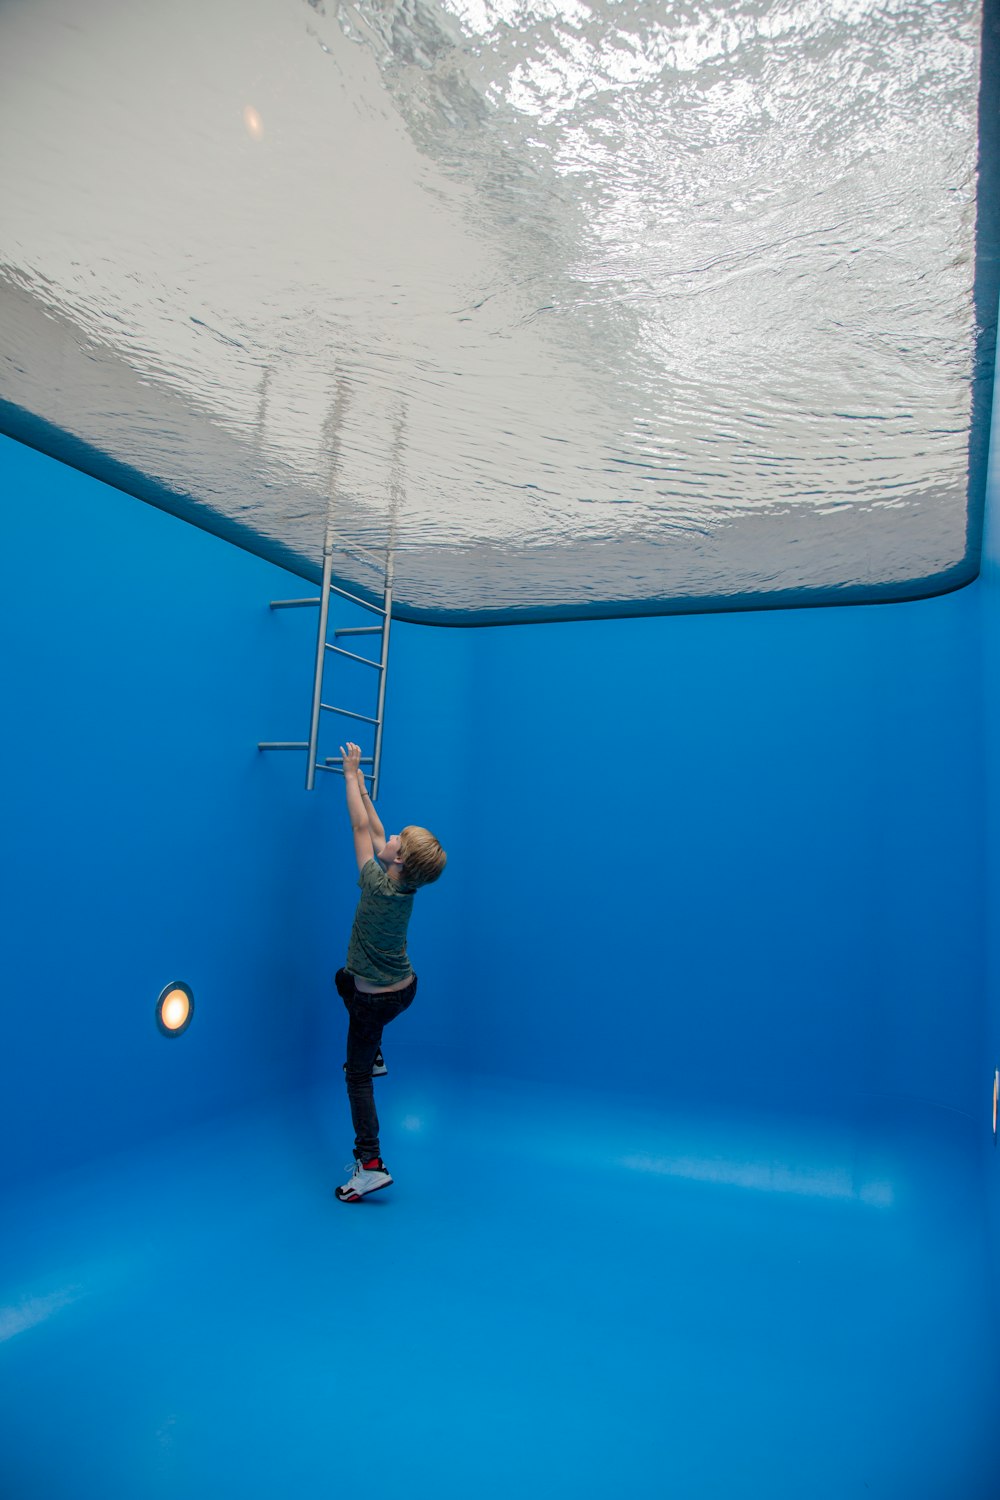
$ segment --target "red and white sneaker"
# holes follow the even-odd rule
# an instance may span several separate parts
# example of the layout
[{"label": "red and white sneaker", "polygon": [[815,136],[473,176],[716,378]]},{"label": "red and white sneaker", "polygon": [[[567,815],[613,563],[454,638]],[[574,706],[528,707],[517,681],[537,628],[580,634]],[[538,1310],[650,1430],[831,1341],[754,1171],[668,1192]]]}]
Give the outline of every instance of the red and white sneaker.
[{"label": "red and white sneaker", "polygon": [[365,1195],[391,1185],[393,1180],[380,1156],[364,1162],[356,1160],[354,1171],[349,1181],[335,1189],[336,1198],[343,1202],[357,1202]]}]

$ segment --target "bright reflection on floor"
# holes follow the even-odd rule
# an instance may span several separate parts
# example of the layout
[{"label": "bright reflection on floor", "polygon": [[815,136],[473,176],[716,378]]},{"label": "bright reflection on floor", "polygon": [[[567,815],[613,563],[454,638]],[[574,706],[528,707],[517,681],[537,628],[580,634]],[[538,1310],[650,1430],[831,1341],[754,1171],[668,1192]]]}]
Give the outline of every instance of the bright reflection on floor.
[{"label": "bright reflection on floor", "polygon": [[24,1297],[14,1304],[0,1307],[0,1342],[4,1342],[44,1322],[76,1300],[82,1291],[79,1285],[70,1285],[43,1296]]},{"label": "bright reflection on floor", "polygon": [[741,1162],[714,1158],[649,1156],[639,1154],[620,1158],[620,1165],[630,1170],[693,1181],[745,1188],[768,1193],[791,1194],[830,1199],[856,1200],[872,1206],[890,1207],[895,1200],[891,1183],[876,1181],[855,1182],[846,1168],[804,1168],[771,1161],[751,1161]]}]

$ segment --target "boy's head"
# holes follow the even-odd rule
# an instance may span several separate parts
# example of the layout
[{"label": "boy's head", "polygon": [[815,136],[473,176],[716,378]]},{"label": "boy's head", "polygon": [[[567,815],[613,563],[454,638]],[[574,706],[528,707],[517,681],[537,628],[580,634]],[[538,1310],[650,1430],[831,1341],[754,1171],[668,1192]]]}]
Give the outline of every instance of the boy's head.
[{"label": "boy's head", "polygon": [[437,880],[445,868],[447,857],[439,842],[427,829],[414,825],[404,827],[400,835],[399,856],[402,862],[402,878],[412,886],[419,887]]}]

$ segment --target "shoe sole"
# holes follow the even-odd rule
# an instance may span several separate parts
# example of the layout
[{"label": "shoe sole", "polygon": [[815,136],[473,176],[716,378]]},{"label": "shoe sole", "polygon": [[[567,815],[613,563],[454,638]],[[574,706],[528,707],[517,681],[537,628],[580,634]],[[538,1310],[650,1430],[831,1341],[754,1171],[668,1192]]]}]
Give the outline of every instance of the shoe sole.
[{"label": "shoe sole", "polygon": [[340,1189],[335,1190],[335,1195],[338,1201],[349,1203],[361,1202],[363,1198],[392,1185],[392,1178],[388,1181],[370,1189],[364,1194],[352,1193],[348,1195],[342,1195]]}]

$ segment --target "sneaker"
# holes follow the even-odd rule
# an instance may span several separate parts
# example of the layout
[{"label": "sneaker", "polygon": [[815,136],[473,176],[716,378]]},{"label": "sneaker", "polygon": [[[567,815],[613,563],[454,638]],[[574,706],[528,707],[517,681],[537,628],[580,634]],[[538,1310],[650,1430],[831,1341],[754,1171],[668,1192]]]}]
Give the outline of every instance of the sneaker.
[{"label": "sneaker", "polygon": [[364,1163],[360,1160],[356,1160],[352,1176],[346,1183],[336,1188],[336,1197],[343,1202],[356,1202],[369,1193],[391,1185],[393,1180],[380,1156]]},{"label": "sneaker", "polygon": [[[371,1077],[387,1076],[388,1070],[385,1064],[381,1051],[379,1052],[374,1060]],[[346,1075],[346,1061],[342,1066]]]}]

